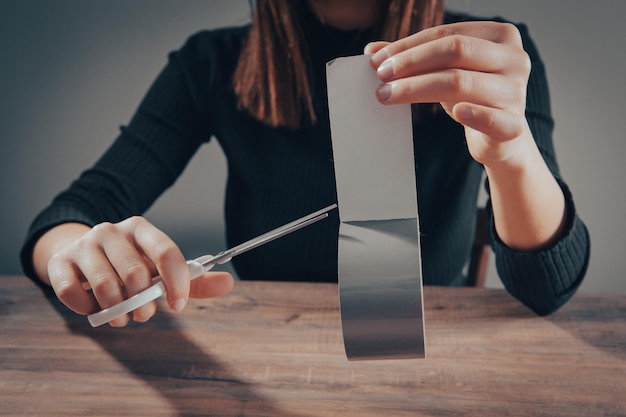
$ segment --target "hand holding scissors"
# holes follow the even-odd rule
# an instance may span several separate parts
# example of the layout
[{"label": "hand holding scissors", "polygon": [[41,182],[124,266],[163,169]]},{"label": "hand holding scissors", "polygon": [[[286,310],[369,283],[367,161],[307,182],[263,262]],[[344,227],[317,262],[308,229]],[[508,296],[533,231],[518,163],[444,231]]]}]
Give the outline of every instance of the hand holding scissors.
[{"label": "hand holding scissors", "polygon": [[[327,217],[329,211],[338,206],[334,204],[277,228],[216,255],[206,255],[187,262],[192,280],[201,276],[210,270],[216,265],[229,262],[233,257],[248,251],[300,229]],[[126,314],[159,297],[165,293],[165,286],[159,277],[155,277],[152,286],[118,304],[89,315],[88,320],[93,327],[97,327]]]}]

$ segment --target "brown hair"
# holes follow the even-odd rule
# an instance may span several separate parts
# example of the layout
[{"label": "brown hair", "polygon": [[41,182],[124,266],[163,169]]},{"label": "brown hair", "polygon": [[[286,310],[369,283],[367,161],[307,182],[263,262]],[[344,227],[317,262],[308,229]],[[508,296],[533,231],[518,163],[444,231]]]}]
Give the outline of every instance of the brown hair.
[{"label": "brown hair", "polygon": [[[308,61],[306,55],[307,48],[304,35],[300,29],[300,25],[305,1],[283,0],[258,0],[254,11],[251,29],[243,48],[233,79],[234,90],[238,100],[238,108],[247,112],[257,119],[274,127],[298,128],[305,120],[315,124],[317,118],[315,112],[311,88],[308,77]],[[405,37],[420,30],[440,24],[443,19],[443,0],[390,0],[386,14],[381,20],[380,29],[377,34],[380,40],[392,41]]]}]

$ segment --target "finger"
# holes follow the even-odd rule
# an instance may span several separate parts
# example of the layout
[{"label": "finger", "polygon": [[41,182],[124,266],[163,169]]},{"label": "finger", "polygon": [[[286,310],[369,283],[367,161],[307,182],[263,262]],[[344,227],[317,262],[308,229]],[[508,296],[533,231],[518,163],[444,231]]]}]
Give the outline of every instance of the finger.
[{"label": "finger", "polygon": [[77,266],[70,261],[64,258],[62,254],[58,254],[51,257],[48,263],[48,273],[51,285],[59,300],[74,312],[84,315],[90,314],[99,310],[99,305],[92,293],[86,291],[83,286],[84,278]]},{"label": "finger", "polygon": [[[152,274],[145,258],[125,237],[117,233],[104,243],[103,249],[109,261],[117,273],[121,280],[127,297],[129,298],[146,289],[152,284]],[[138,308],[132,312],[133,320],[139,322],[145,322],[156,313],[156,302],[153,301]]]},{"label": "finger", "polygon": [[[76,259],[76,264],[89,283],[95,297],[101,309],[105,309],[110,307],[123,301],[126,297],[122,284],[117,273],[99,246],[93,246],[90,242],[86,242],[87,249],[77,254]],[[114,327],[121,327],[126,325],[129,320],[129,315],[127,314],[110,321],[109,324]]]},{"label": "finger", "polygon": [[396,80],[380,85],[376,91],[377,98],[383,104],[416,103],[469,102],[485,106],[497,108],[524,108],[525,90],[521,82],[518,86],[505,76],[460,70],[447,70],[438,72]]},{"label": "finger", "polygon": [[513,24],[488,21],[482,21],[478,22],[462,22],[428,28],[424,30],[394,42],[377,51],[372,58],[372,62],[377,66],[387,59],[401,52],[409,49],[435,40],[457,35],[469,36],[482,39],[496,43],[505,43],[520,46],[522,45],[521,36],[518,29]]},{"label": "finger", "polygon": [[384,47],[390,44],[390,42],[384,41],[375,41],[367,44],[364,49],[364,53],[365,55],[374,54]]},{"label": "finger", "polygon": [[481,72],[502,74],[507,73],[519,73],[525,75],[530,72],[530,61],[526,53],[520,49],[514,49],[507,45],[496,44],[482,39],[455,35],[444,39],[440,39],[402,51],[386,60],[377,69],[377,74],[381,81],[385,81],[449,69],[461,69]]},{"label": "finger", "polygon": [[208,272],[192,281],[190,285],[190,297],[197,298],[207,298],[218,297],[228,293],[234,288],[234,278],[229,272],[216,271],[214,272]]},{"label": "finger", "polygon": [[132,230],[131,236],[134,237],[136,247],[153,263],[156,265],[159,274],[166,288],[168,305],[175,311],[181,311],[186,304],[189,295],[190,275],[184,256],[176,244],[164,233],[152,225],[144,219],[139,217],[134,217],[124,221],[124,227],[130,227]]},{"label": "finger", "polygon": [[452,117],[458,122],[466,126],[476,130],[497,141],[502,142],[510,140],[518,137],[523,133],[525,125],[524,118],[517,114],[502,110],[490,108],[469,103],[459,103],[452,108]]}]

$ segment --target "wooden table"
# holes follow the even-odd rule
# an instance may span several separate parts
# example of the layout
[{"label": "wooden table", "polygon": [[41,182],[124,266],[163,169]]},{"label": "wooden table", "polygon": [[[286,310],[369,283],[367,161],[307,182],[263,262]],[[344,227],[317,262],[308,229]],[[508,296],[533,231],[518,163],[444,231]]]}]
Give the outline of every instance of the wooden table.
[{"label": "wooden table", "polygon": [[544,318],[535,316],[500,289],[425,287],[427,358],[422,360],[347,362],[342,344],[336,284],[319,284],[238,282],[233,293],[219,299],[191,301],[184,313],[171,314],[162,309],[150,322],[121,329],[89,327],[86,318],[70,312],[54,299],[48,299],[25,277],[0,277],[0,416],[474,416],[566,416],[571,417],[626,416],[626,294],[579,293],[559,312]]}]

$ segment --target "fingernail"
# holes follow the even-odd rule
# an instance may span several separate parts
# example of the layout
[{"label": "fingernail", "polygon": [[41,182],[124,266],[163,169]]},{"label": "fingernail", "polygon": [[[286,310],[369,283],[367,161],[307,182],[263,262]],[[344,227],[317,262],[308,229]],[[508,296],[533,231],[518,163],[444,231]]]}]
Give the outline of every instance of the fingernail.
[{"label": "fingernail", "polygon": [[457,116],[460,120],[462,122],[468,122],[472,120],[474,115],[473,111],[470,107],[466,106],[459,106],[458,110],[457,111]]},{"label": "fingernail", "polygon": [[174,301],[172,305],[172,309],[177,312],[179,312],[183,310],[186,304],[186,300],[184,299],[179,299],[175,301]]},{"label": "fingernail", "polygon": [[393,76],[393,63],[389,60],[387,60],[380,65],[377,70],[377,75],[381,81],[386,81],[390,80]]},{"label": "fingernail", "polygon": [[376,95],[379,101],[383,102],[388,100],[391,96],[392,92],[392,88],[391,85],[387,84],[382,84],[382,85],[378,87],[376,91]]},{"label": "fingernail", "polygon": [[389,57],[385,47],[374,54],[371,58],[371,62],[377,67],[381,64]]}]

